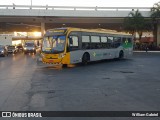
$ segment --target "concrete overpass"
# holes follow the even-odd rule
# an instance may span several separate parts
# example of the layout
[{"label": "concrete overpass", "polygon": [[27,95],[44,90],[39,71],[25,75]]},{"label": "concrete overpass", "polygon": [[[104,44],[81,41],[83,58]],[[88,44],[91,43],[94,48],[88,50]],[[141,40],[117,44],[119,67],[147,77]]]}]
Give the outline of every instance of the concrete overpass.
[{"label": "concrete overpass", "polygon": [[124,17],[128,16],[129,12],[137,9],[141,12],[144,17],[148,18],[150,15],[150,8],[143,8],[135,7],[131,8],[127,7],[118,7],[120,8],[114,7],[84,7],[64,6],[34,6],[14,5],[0,5],[0,31],[33,31],[37,30],[40,31],[45,28],[46,29],[57,27],[70,26],[74,27],[95,28],[99,27],[104,28],[121,29]]},{"label": "concrete overpass", "polygon": [[[124,17],[128,16],[129,12],[139,10],[145,18],[150,18],[150,8],[148,7],[131,7],[133,8],[127,7],[85,7],[65,6],[37,6],[17,5],[0,5],[0,30],[1,32],[10,31],[41,31],[43,34],[46,29],[49,29],[57,27],[72,27],[93,28],[104,28],[122,30],[123,23]],[[157,43],[160,44],[160,41]],[[159,34],[158,37],[159,39]]]}]

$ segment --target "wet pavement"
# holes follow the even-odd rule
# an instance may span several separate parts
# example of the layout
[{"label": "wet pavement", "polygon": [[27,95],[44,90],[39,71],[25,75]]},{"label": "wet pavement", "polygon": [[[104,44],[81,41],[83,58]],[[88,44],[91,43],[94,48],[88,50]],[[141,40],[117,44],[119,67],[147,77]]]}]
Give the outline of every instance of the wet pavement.
[{"label": "wet pavement", "polygon": [[[85,66],[79,64],[77,65],[70,65],[66,68],[62,68],[61,66],[47,66],[38,66],[36,63],[36,56],[31,54],[29,55],[20,54],[14,55],[10,55],[7,57],[0,57],[0,111],[149,111],[159,111],[160,109],[160,53],[134,53],[133,57],[130,59],[118,61],[116,60],[109,60],[98,62],[90,63],[89,65]],[[57,118],[58,120],[61,118]],[[87,120],[90,118],[86,118]]]}]

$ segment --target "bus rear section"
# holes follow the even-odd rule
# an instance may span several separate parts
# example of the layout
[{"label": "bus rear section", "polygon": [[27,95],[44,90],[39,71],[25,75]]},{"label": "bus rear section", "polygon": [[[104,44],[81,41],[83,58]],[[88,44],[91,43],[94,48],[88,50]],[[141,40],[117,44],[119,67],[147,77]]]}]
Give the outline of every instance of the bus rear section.
[{"label": "bus rear section", "polygon": [[[82,63],[86,64],[91,61],[96,61],[101,60],[118,58],[119,59],[128,58],[132,56],[133,50],[133,38],[131,35],[122,33],[102,31],[84,30],[80,31],[82,32],[76,31],[72,31],[69,35],[68,37],[73,39],[71,40],[69,40],[69,46],[70,52],[70,63],[78,63],[82,62]],[[73,42],[70,42],[71,41]]]}]

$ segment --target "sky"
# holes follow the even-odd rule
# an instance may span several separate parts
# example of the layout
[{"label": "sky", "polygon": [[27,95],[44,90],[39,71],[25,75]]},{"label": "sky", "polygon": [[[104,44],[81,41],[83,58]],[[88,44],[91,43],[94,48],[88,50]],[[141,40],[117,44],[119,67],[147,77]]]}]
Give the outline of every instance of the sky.
[{"label": "sky", "polygon": [[16,5],[31,5],[31,1],[32,1],[32,5],[42,5],[46,6],[44,5],[53,6],[87,6],[96,7],[94,6],[101,7],[153,7],[153,4],[159,2],[160,0],[3,0],[3,2],[0,2],[0,5],[12,5],[14,3]]}]

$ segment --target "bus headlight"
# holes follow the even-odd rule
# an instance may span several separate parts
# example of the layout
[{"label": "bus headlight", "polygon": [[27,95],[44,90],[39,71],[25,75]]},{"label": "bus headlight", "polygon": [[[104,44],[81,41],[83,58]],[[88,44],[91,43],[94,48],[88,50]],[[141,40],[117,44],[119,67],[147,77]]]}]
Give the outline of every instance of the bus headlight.
[{"label": "bus headlight", "polygon": [[63,53],[59,54],[59,58],[63,58],[65,55],[66,54]]},{"label": "bus headlight", "polygon": [[40,55],[41,58],[44,58],[45,56],[42,52]]}]

